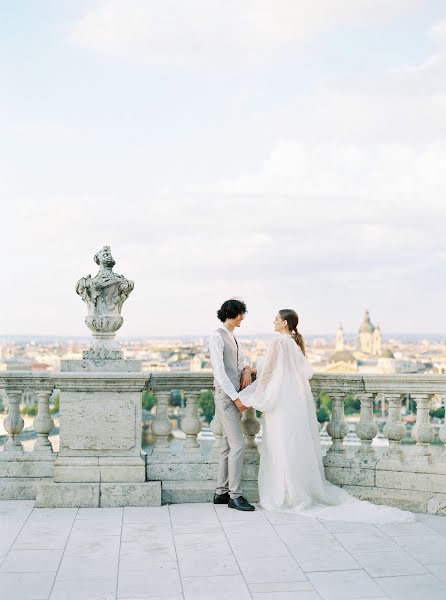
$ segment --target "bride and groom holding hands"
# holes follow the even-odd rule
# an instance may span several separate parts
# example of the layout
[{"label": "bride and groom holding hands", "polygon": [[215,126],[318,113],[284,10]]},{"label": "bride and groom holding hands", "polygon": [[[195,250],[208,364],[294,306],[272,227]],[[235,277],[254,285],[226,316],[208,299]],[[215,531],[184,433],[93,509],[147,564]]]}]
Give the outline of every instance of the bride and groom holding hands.
[{"label": "bride and groom holding hands", "polygon": [[[242,412],[252,407],[262,412],[263,426],[258,482],[261,507],[266,510],[293,512],[306,516],[327,519],[380,523],[413,521],[414,517],[411,513],[390,507],[374,505],[366,501],[360,501],[326,480],[323,465],[316,411],[309,381],[313,374],[311,366],[305,355],[304,341],[297,329],[299,315],[292,309],[279,310],[274,320],[274,329],[279,335],[269,344],[263,361],[258,361],[257,370],[251,367],[234,333],[241,324],[247,311],[246,304],[238,299],[230,299],[223,303],[217,314],[222,324],[210,337],[209,348],[214,377],[215,399],[215,410],[222,424],[223,432],[214,504],[225,504],[230,508],[242,511],[252,511],[256,508],[244,498],[241,486],[244,444],[241,422]],[[253,373],[257,379],[252,382]]]}]

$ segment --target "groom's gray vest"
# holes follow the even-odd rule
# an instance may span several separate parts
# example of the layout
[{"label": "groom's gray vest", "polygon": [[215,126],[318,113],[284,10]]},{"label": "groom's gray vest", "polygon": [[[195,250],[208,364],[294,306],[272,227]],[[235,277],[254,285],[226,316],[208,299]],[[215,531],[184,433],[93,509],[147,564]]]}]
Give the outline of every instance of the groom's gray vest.
[{"label": "groom's gray vest", "polygon": [[[239,353],[238,345],[233,336],[224,328],[220,328],[217,330],[221,335],[224,342],[223,357],[223,361],[226,373],[231,382],[235,386],[236,391],[240,391],[240,385],[239,360],[238,361]],[[219,387],[218,383],[214,378],[214,387]]]}]

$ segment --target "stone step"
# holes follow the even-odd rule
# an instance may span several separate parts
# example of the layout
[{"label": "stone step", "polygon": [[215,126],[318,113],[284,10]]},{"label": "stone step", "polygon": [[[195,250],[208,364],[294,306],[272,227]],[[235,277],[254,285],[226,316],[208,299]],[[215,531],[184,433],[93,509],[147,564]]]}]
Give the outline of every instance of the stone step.
[{"label": "stone step", "polygon": [[49,481],[49,478],[27,478],[9,477],[11,478],[0,479],[0,500],[35,500],[38,487],[44,482]]},{"label": "stone step", "polygon": [[[161,493],[163,504],[195,503],[204,503],[212,501],[215,491],[215,481],[185,480],[183,481],[163,481]],[[250,502],[259,502],[257,481],[244,481],[242,484],[244,494]]]},{"label": "stone step", "polygon": [[134,507],[161,506],[161,482],[153,482],[139,483],[109,483],[105,482],[97,483],[45,483],[39,486],[36,497],[36,507],[46,508],[73,507],[77,508],[84,507]]},{"label": "stone step", "polygon": [[[182,481],[216,481],[218,466],[216,463],[204,462],[178,463],[170,463],[156,462],[152,460],[147,466],[147,477],[149,480],[162,481],[169,481],[173,480]],[[247,463],[242,466],[242,479],[248,481],[256,481],[258,476],[258,464],[251,464]]]},{"label": "stone step", "polygon": [[341,487],[349,493],[362,500],[367,500],[373,503],[396,507],[415,512],[435,514],[445,514],[446,510],[446,494],[442,494],[424,491],[395,489],[396,488],[385,488],[361,486],[344,485]]}]

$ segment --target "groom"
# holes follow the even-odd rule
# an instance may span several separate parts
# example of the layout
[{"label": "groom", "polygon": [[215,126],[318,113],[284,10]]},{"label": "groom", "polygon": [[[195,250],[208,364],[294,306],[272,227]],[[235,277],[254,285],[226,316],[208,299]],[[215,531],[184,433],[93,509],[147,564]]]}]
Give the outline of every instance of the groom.
[{"label": "groom", "polygon": [[256,509],[243,497],[241,487],[241,474],[243,462],[244,439],[241,427],[241,415],[246,409],[238,397],[238,392],[252,382],[250,366],[239,345],[234,335],[234,328],[240,327],[247,309],[244,302],[235,299],[231,299],[224,302],[216,314],[223,325],[210,336],[209,345],[210,355],[214,377],[215,399],[215,410],[222,424],[223,432],[219,461],[217,486],[213,502],[217,504],[226,504],[231,508],[243,511],[252,511]]}]

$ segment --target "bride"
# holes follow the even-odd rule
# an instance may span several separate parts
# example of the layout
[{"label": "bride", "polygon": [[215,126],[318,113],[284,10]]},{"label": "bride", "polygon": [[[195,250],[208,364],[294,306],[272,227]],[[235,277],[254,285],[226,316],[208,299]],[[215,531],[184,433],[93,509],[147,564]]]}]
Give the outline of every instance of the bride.
[{"label": "bride", "polygon": [[274,322],[274,330],[281,334],[268,348],[263,366],[258,372],[256,381],[240,392],[239,397],[244,406],[255,408],[263,412],[263,433],[260,456],[259,480],[260,505],[266,510],[298,512],[305,515],[327,519],[381,523],[414,521],[414,514],[395,508],[375,505],[367,501],[360,501],[326,480],[322,460],[318,425],[313,397],[309,382],[313,374],[310,364],[305,357],[304,339],[297,330],[298,316],[294,310],[284,309],[279,311]]}]

